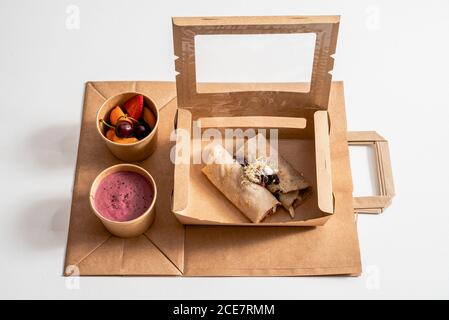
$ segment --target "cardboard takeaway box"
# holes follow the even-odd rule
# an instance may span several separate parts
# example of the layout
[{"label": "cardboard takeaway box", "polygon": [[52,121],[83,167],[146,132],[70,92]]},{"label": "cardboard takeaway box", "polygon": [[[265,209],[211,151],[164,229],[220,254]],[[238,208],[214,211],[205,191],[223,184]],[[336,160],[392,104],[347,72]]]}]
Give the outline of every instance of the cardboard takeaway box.
[{"label": "cardboard takeaway box", "polygon": [[[185,149],[179,134],[173,200],[173,212],[182,224],[197,225],[306,226],[323,225],[334,213],[329,140],[329,117],[327,112],[332,78],[330,72],[333,68],[334,61],[332,56],[335,52],[339,23],[339,16],[302,17],[219,17],[197,18],[173,18],[173,34],[175,57],[178,110],[177,121],[177,129],[182,131],[182,140],[187,132],[190,136],[191,144],[188,156],[184,155]],[[201,133],[210,128],[216,128],[222,131],[233,128],[262,130],[268,134],[271,128],[278,129],[279,140],[278,145],[279,153],[312,184],[312,196],[302,205],[296,208],[293,221],[287,211],[281,208],[260,223],[254,224],[244,215],[212,185],[201,171],[205,164],[192,159],[201,159],[201,144],[205,145],[208,141],[202,141]],[[288,34],[290,33],[316,33],[316,41],[312,74],[309,92],[301,92],[302,86],[291,86],[287,88],[282,84],[266,89],[262,84],[244,87],[236,85],[233,91],[217,92],[218,86],[201,84],[202,92],[198,92],[196,76],[195,45],[195,35]],[[179,159],[190,159],[189,164]],[[238,139],[233,135],[232,140]],[[242,141],[233,141],[237,144]]]}]

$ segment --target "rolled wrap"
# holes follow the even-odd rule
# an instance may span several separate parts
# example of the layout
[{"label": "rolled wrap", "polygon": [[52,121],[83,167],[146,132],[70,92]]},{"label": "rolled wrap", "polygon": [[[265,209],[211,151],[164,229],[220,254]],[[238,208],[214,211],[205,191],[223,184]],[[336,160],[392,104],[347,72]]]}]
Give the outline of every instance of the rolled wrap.
[{"label": "rolled wrap", "polygon": [[277,175],[279,179],[279,184],[271,184],[267,186],[267,189],[277,196],[282,205],[290,214],[293,219],[295,215],[294,209],[305,201],[311,193],[311,189],[310,185],[298,171],[294,168],[280,155],[279,155],[277,150],[270,146],[264,135],[259,134],[254,137],[247,140],[245,144],[237,151],[237,158],[242,157],[242,155],[249,164],[262,157],[268,159],[268,162],[275,164],[278,170]]},{"label": "rolled wrap", "polygon": [[242,181],[242,176],[243,172],[241,166],[222,146],[217,144],[209,148],[208,152],[207,165],[201,170],[215,186],[219,190],[248,218],[255,223],[262,221],[269,213],[274,212],[280,203],[272,194],[269,190],[259,185],[246,181]]}]

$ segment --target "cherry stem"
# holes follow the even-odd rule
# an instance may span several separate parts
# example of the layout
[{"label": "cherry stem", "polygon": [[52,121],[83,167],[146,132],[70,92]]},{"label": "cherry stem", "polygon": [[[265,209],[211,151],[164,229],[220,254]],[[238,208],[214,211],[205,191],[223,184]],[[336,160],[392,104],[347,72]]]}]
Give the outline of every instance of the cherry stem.
[{"label": "cherry stem", "polygon": [[99,121],[108,127],[112,129],[115,129],[115,127],[109,124],[105,121],[103,119],[99,119],[101,120]]},{"label": "cherry stem", "polygon": [[120,117],[119,120],[123,118],[126,120],[127,119],[129,119],[135,122],[136,123],[138,123],[138,120],[134,119],[135,118],[128,116],[130,115],[125,114],[125,115]]}]

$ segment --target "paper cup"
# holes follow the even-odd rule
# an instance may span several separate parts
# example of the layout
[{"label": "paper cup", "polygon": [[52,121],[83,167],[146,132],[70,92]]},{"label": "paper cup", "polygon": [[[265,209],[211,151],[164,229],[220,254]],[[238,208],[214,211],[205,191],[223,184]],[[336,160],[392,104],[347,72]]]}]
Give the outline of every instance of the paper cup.
[{"label": "paper cup", "polygon": [[[138,166],[130,164],[119,164],[110,167],[101,172],[96,178],[92,184],[90,191],[90,205],[93,212],[102,222],[108,231],[118,237],[126,238],[139,236],[149,229],[155,218],[155,206],[157,195],[157,190],[155,182],[152,176],[144,169]],[[149,208],[140,216],[132,220],[122,222],[110,220],[102,215],[96,208],[94,202],[96,192],[99,184],[104,178],[113,173],[119,172],[123,172],[125,171],[137,173],[146,179],[150,184],[153,189],[154,196]]]},{"label": "paper cup", "polygon": [[128,162],[134,162],[141,161],[149,157],[155,151],[157,140],[157,134],[159,122],[159,112],[152,100],[148,97],[142,94],[145,102],[145,107],[149,108],[152,111],[156,118],[156,123],[153,129],[149,135],[143,139],[131,144],[122,144],[109,140],[106,136],[107,127],[99,121],[102,119],[108,123],[109,123],[109,115],[112,109],[117,106],[122,106],[127,100],[136,95],[142,93],[132,92],[126,92],[111,97],[106,100],[100,108],[97,114],[96,121],[97,131],[106,144],[110,151],[119,159]]}]

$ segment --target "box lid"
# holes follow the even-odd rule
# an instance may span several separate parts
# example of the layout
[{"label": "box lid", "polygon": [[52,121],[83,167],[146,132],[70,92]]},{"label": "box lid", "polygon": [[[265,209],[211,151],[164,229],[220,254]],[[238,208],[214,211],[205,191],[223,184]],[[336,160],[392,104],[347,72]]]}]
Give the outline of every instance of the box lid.
[{"label": "box lid", "polygon": [[[330,72],[333,68],[334,60],[332,56],[335,52],[339,25],[339,16],[269,16],[265,17],[173,17],[173,32],[175,59],[177,93],[178,107],[191,110],[193,119],[208,116],[281,116],[292,117],[301,115],[301,109],[327,110],[331,85],[332,76]],[[195,46],[195,35],[251,34],[289,34],[291,33],[315,33],[316,39],[310,88],[310,92],[260,91],[227,92],[215,93],[197,93]]]}]

